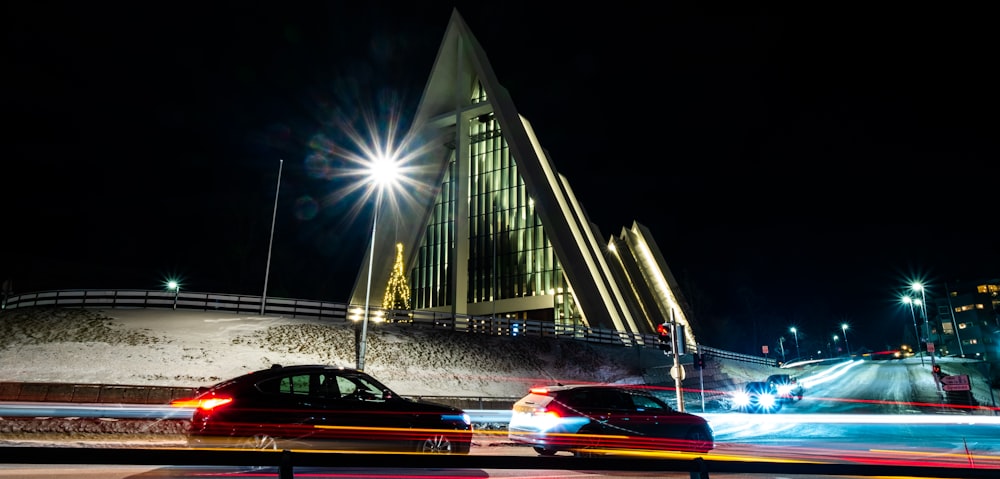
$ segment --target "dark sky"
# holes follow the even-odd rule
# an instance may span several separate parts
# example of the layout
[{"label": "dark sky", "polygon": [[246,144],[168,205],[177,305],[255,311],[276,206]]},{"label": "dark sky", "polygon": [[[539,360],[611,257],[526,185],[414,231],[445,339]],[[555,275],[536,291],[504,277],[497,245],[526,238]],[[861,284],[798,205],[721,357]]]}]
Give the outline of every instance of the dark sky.
[{"label": "dark sky", "polygon": [[[649,228],[702,321],[739,334],[702,339],[708,345],[757,352],[797,324],[801,340],[824,341],[848,322],[851,346],[877,348],[901,342],[910,317],[895,301],[908,278],[924,279],[939,297],[946,282],[1000,276],[998,228],[998,78],[994,71],[997,37],[987,11],[907,8],[807,10],[693,10],[660,3],[654,8],[539,10],[534,3],[501,2],[493,6],[461,2],[456,5],[487,53],[496,73],[606,238],[637,220]],[[368,111],[383,119],[393,110],[405,124],[416,108],[454,4],[443,2],[173,2],[169,3],[9,2],[5,4],[2,274],[20,292],[60,289],[157,289],[167,277],[179,277],[186,290],[259,295],[263,289],[279,162],[284,159],[267,295],[346,302],[360,265],[370,226],[370,207],[353,194],[328,202],[347,185],[310,176],[306,160],[328,139],[341,137],[332,118]]]}]

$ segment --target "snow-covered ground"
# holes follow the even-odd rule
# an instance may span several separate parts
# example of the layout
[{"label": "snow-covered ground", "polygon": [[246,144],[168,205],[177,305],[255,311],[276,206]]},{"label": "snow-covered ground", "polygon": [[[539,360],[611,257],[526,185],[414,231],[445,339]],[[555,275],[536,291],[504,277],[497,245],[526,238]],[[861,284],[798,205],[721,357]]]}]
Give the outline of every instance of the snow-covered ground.
[{"label": "snow-covered ground", "polygon": [[[207,385],[275,364],[330,364],[355,367],[355,325],[306,319],[213,312],[134,309],[27,308],[0,312],[0,382],[49,382],[193,387]],[[532,386],[566,382],[642,382],[642,371],[638,369],[632,348],[598,345],[572,340],[553,341],[527,337],[502,337],[418,328],[406,325],[370,323],[368,328],[365,370],[402,395],[419,396],[521,397]]]},{"label": "snow-covered ground", "polygon": [[[330,364],[355,367],[355,328],[353,323],[217,312],[149,309],[93,309],[44,307],[0,311],[0,382],[43,382],[198,387],[276,364]],[[666,365],[666,359],[653,349],[638,357],[635,348],[529,337],[502,337],[423,328],[404,324],[371,323],[368,328],[365,370],[402,395],[519,398],[532,386],[577,382],[642,383],[644,372]],[[947,374],[969,374],[978,402],[992,406],[1000,397],[987,386],[983,373],[962,359],[946,358],[938,360]],[[735,384],[760,379],[776,371],[761,366],[730,361],[714,361],[713,374]],[[932,376],[928,373],[919,387],[935,389]],[[799,375],[803,368],[790,368],[787,372]],[[907,358],[906,362],[919,362],[919,358]]]}]

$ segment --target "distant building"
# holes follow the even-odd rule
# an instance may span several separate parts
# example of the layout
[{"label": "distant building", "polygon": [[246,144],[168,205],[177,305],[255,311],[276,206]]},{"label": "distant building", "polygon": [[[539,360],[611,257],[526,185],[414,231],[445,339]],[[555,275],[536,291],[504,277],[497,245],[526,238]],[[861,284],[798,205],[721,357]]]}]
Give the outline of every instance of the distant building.
[{"label": "distant building", "polygon": [[1000,278],[991,280],[969,281],[945,285],[946,297],[937,302],[937,316],[933,338],[940,342],[941,355],[958,355],[992,361],[1000,360],[1000,346],[997,341],[1000,334]]},{"label": "distant building", "polygon": [[[480,317],[549,321],[568,330],[595,328],[654,335],[658,324],[673,320],[685,327],[685,342],[690,351],[697,343],[696,329],[675,279],[647,228],[634,221],[616,236],[605,237],[590,220],[571,187],[537,139],[528,120],[520,115],[507,90],[501,85],[485,53],[457,11],[453,11],[410,131],[418,140],[417,180],[429,188],[407,190],[407,201],[383,202],[375,242],[370,298],[382,298],[392,267],[397,243],[403,243],[414,310]],[[367,252],[350,299],[352,305],[365,304],[369,260]]]}]

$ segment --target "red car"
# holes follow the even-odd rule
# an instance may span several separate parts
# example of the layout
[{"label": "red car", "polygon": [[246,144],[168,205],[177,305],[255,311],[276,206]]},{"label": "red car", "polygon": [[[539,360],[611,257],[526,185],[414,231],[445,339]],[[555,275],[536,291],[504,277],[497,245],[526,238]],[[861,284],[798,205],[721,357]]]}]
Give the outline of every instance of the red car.
[{"label": "red car", "polygon": [[714,448],[714,434],[708,422],[703,417],[675,410],[644,387],[612,385],[559,385],[541,388],[532,388],[529,394],[514,404],[508,430],[508,437],[512,442],[532,446],[535,452],[543,456],[551,456],[563,450],[582,457],[611,453],[617,450],[644,450],[706,453]]},{"label": "red car", "polygon": [[366,373],[356,370],[324,365],[274,366],[269,369],[257,371],[201,389],[195,397],[172,401],[172,406],[195,408],[187,435],[189,444],[195,447],[236,447],[260,449],[318,449],[359,450],[457,454],[467,454],[470,449],[473,429],[469,415],[459,408],[403,398]]}]

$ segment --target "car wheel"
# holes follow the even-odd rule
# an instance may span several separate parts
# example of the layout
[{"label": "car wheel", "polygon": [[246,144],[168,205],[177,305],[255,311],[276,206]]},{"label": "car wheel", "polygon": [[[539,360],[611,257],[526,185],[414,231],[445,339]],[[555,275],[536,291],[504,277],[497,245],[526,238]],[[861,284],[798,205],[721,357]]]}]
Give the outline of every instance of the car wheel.
[{"label": "car wheel", "polygon": [[587,458],[599,457],[599,455],[592,450],[601,447],[601,441],[599,437],[600,432],[597,429],[585,428],[580,430],[578,434],[581,436],[586,437],[582,443],[576,445],[577,448],[573,450],[574,457]]},{"label": "car wheel", "polygon": [[445,435],[440,434],[436,434],[417,441],[416,452],[420,453],[437,454],[449,454],[453,452],[453,446],[449,438]]},{"label": "car wheel", "polygon": [[546,448],[541,446],[533,446],[533,450],[538,454],[542,456],[552,456],[559,452],[555,449]]},{"label": "car wheel", "polygon": [[255,434],[255,435],[242,439],[240,446],[245,449],[266,450],[277,450],[277,443],[275,438],[266,434]]},{"label": "car wheel", "polygon": [[711,449],[712,437],[704,428],[693,428],[686,434],[685,439],[688,443],[687,447],[693,452],[704,453]]}]

